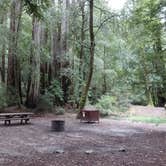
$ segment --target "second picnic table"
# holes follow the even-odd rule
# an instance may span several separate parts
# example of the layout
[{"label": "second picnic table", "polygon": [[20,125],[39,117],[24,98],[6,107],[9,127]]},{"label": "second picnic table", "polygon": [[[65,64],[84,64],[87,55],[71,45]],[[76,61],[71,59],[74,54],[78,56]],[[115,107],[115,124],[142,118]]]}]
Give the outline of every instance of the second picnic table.
[{"label": "second picnic table", "polygon": [[21,112],[19,113],[0,113],[0,121],[4,121],[5,125],[8,125],[6,124],[10,125],[11,124],[11,120],[20,120],[20,122],[22,125],[24,121],[26,125],[27,124],[33,114],[34,113],[28,112]]}]

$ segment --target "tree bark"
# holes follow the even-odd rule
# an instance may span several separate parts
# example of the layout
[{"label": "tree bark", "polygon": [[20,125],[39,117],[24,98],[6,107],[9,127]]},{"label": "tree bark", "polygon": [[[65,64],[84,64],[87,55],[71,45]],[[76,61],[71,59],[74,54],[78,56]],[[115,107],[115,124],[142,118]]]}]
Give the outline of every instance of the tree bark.
[{"label": "tree bark", "polygon": [[[57,22],[56,24],[52,23],[51,24],[51,61],[49,65],[49,84],[51,84],[52,80],[56,79],[59,80],[60,80],[60,75],[61,61],[60,63],[61,59],[61,26],[62,22],[61,24],[62,19],[60,18]],[[62,4],[61,0],[58,0],[57,3],[59,9],[63,8],[61,6]],[[56,2],[54,0],[52,3],[53,8],[54,7],[55,7]]]},{"label": "tree bark", "polygon": [[26,104],[28,108],[35,108],[37,106],[39,98],[40,79],[40,31],[41,33],[40,27],[41,29],[39,19],[34,16],[33,15],[32,25],[33,29],[32,30],[32,52],[30,64],[31,66],[30,79],[29,77],[28,88],[27,95]]},{"label": "tree bark", "polygon": [[106,54],[105,56],[106,52],[106,49],[104,45],[104,58],[103,56],[104,67],[103,80],[103,93],[104,95],[107,91],[107,83],[105,69],[106,71],[106,62],[105,58]]},{"label": "tree bark", "polygon": [[89,25],[90,41],[90,56],[89,71],[87,79],[86,84],[83,90],[79,106],[80,111],[84,106],[85,106],[88,94],[89,89],[91,82],[93,74],[94,58],[95,41],[93,26],[93,7],[94,3],[93,2],[95,1],[91,0],[89,2],[90,15],[89,20]]},{"label": "tree bark", "polygon": [[161,79],[161,86],[157,88],[157,92],[158,102],[157,106],[164,106],[164,105],[166,101],[166,89],[165,91],[166,84],[166,80],[165,82],[166,78],[165,65],[164,53],[162,51],[161,33],[161,28],[159,27],[154,34],[155,42],[154,47],[154,51],[155,53],[154,58],[155,62],[154,62],[156,70],[156,72]]},{"label": "tree bark", "polygon": [[62,22],[61,27],[61,50],[62,56],[65,56],[68,50],[68,43],[67,39],[69,31],[69,0],[63,0],[62,3],[63,1],[62,6],[62,17],[61,24]]},{"label": "tree bark", "polygon": [[1,80],[4,84],[5,82],[6,71],[5,68],[5,64],[6,50],[6,46],[7,45],[3,44],[2,49],[2,56],[1,69]]},{"label": "tree bark", "polygon": [[[5,78],[6,74],[5,65],[6,61],[5,63],[6,51],[6,45],[5,41],[2,45],[2,52],[1,67],[1,79],[2,83],[5,83]],[[1,23],[3,26],[3,28],[7,28],[7,15],[3,15],[5,16],[2,16]]]},{"label": "tree bark", "polygon": [[63,91],[63,97],[64,103],[67,103],[68,99],[69,93],[68,94],[70,83],[71,85],[71,81],[70,79],[67,75],[63,74],[63,75],[61,74],[63,70],[67,69],[69,67],[70,63],[67,56],[69,45],[68,47],[68,42],[69,26],[69,13],[70,5],[69,0],[63,0],[62,7],[62,12],[61,29],[61,50],[60,67],[60,75],[61,87]]},{"label": "tree bark", "polygon": [[9,44],[8,59],[8,63],[7,88],[8,93],[10,99],[10,95],[13,96],[15,96],[18,100],[18,104],[20,104],[22,103],[21,90],[21,82],[20,84],[21,79],[20,66],[19,61],[17,56],[18,52],[17,50],[18,46],[18,40],[19,36],[20,26],[22,11],[22,1],[20,0],[12,0],[11,4],[10,23],[10,33]]},{"label": "tree bark", "polygon": [[[40,74],[41,72],[40,77],[41,75],[40,80],[40,90],[41,94],[44,94],[46,89],[47,88],[49,84],[48,83],[48,79],[47,77],[49,73],[48,71],[48,67],[49,63],[47,62],[43,62],[40,66]],[[46,27],[42,21],[41,31],[40,36],[41,34],[40,40],[41,38],[40,44],[43,49],[47,49],[46,48],[48,45],[48,31]]]},{"label": "tree bark", "polygon": [[[81,31],[81,45],[79,57],[79,78],[80,76],[79,83],[79,90],[81,89],[83,78],[83,64],[84,52],[84,48],[85,32],[85,1],[83,0],[84,1],[80,1],[81,13],[82,20]],[[81,91],[79,94],[79,97],[81,97]]]}]

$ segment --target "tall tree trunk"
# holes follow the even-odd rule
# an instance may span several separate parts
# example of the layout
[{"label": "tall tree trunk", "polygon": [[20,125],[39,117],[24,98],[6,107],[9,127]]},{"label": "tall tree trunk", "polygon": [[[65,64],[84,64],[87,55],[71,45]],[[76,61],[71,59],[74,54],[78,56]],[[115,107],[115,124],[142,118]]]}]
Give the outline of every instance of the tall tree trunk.
[{"label": "tall tree trunk", "polygon": [[106,49],[104,45],[104,58],[103,56],[104,60],[103,58],[104,65],[104,69],[103,78],[103,93],[104,95],[107,91],[107,83],[105,69],[106,71],[106,62],[105,58],[106,54],[105,56],[106,52]]},{"label": "tall tree trunk", "polygon": [[4,84],[5,83],[5,79],[6,73],[5,68],[5,64],[6,50],[6,46],[7,45],[3,44],[2,49],[2,56],[1,69],[1,80]]},{"label": "tall tree trunk", "polygon": [[[2,50],[1,54],[2,52],[1,66],[1,80],[4,84],[5,82],[5,74],[6,76],[5,64],[6,50],[6,45],[5,41],[2,45]],[[3,15],[5,16],[2,16],[1,23],[3,26],[3,28],[7,28],[7,15]]]},{"label": "tall tree trunk", "polygon": [[61,37],[61,25],[58,21],[57,29],[53,29],[52,32],[52,36],[51,34],[52,38],[52,61],[53,59],[52,64],[52,69],[53,79],[59,79],[60,75],[60,66],[61,50],[61,43],[60,45]]},{"label": "tall tree trunk", "polygon": [[[48,86],[48,81],[47,77],[48,73],[48,67],[49,63],[47,62],[43,62],[40,66],[40,74],[41,72],[40,76],[41,74],[40,81],[40,88],[41,86],[40,90],[41,94],[44,94],[45,92],[45,90]],[[41,38],[40,36],[41,40],[40,42],[41,48],[46,49],[46,48],[48,45],[48,31],[46,27],[42,21],[41,30],[41,34],[40,32]]]},{"label": "tall tree trunk", "polygon": [[143,75],[145,83],[145,90],[148,103],[148,105],[153,106],[154,106],[152,95],[151,90],[149,79],[149,74],[147,66],[145,63],[145,56],[144,49],[143,48],[145,47],[143,47],[140,53],[140,56],[141,60],[140,60],[142,65],[143,73]]},{"label": "tall tree trunk", "polygon": [[17,55],[18,54],[17,50],[18,46],[18,42],[20,26],[22,10],[22,1],[20,0],[12,0],[11,4],[10,23],[10,35],[9,42],[8,61],[8,69],[7,82],[7,86],[8,94],[12,96],[15,96],[18,100],[18,104],[20,104],[22,103],[21,92],[21,85],[20,80],[21,82],[20,68],[19,61]]},{"label": "tall tree trunk", "polygon": [[[49,66],[49,75],[48,73],[49,84],[51,84],[51,81],[55,79],[60,80],[60,72],[61,62],[60,64],[61,56],[61,22],[62,20],[60,19],[58,20],[56,26],[52,21],[51,26],[51,48],[50,53],[51,51],[51,58],[52,56]],[[56,1],[58,2],[52,1],[52,5],[54,8],[57,4],[59,9],[63,8],[61,6],[62,4],[61,0]]]},{"label": "tall tree trunk", "polygon": [[164,106],[164,105],[166,101],[166,89],[165,91],[166,84],[166,71],[165,73],[166,69],[165,64],[164,53],[162,51],[161,33],[161,28],[159,27],[154,34],[155,41],[154,48],[155,55],[154,56],[154,60],[156,61],[154,61],[156,72],[161,79],[161,86],[157,88],[158,105],[159,106]]},{"label": "tall tree trunk", "polygon": [[69,30],[69,19],[68,21],[69,17],[69,0],[62,0],[62,13],[61,28],[61,46],[62,56],[65,56],[68,50],[68,43],[67,39]]},{"label": "tall tree trunk", "polygon": [[[69,63],[67,59],[66,55],[68,51],[68,46],[67,37],[69,30],[69,0],[58,0],[57,3],[57,4],[59,8],[62,12],[61,14],[61,18],[58,20],[57,25],[52,24],[51,35],[51,51],[52,59],[50,63],[49,70],[49,81],[51,84],[51,81],[55,79],[61,82],[61,86],[63,90],[64,94],[64,100],[68,99],[67,98],[67,94],[69,81],[67,77],[61,75],[62,68],[63,69],[64,69],[68,67]],[[55,5],[55,1],[53,1],[52,4]]]},{"label": "tall tree trunk", "polygon": [[79,108],[80,110],[85,106],[88,94],[89,89],[91,82],[93,73],[94,59],[94,55],[95,43],[95,39],[93,27],[93,7],[94,3],[93,2],[95,1],[91,0],[89,2],[90,15],[89,20],[89,25],[90,41],[90,56],[89,71],[85,87],[84,87],[81,98]]},{"label": "tall tree trunk", "polygon": [[[84,48],[85,32],[85,1],[83,0],[81,2],[80,0],[81,14],[82,19],[81,32],[81,45],[79,57],[79,78],[80,76],[79,83],[79,90],[81,89],[83,78],[83,64],[84,52]],[[81,92],[80,90],[79,97],[81,97]]]},{"label": "tall tree trunk", "polygon": [[33,26],[32,33],[32,52],[30,66],[31,64],[31,69],[30,76],[28,84],[28,88],[27,95],[26,103],[27,107],[31,108],[35,108],[37,106],[39,98],[39,94],[40,80],[40,34],[41,30],[40,29],[40,23],[38,19],[34,16],[33,15],[32,28]]},{"label": "tall tree trunk", "polygon": [[[69,67],[70,63],[67,57],[68,49],[68,42],[67,38],[68,40],[69,28],[69,6],[70,8],[69,0],[63,0],[62,7],[62,12],[61,29],[61,51],[60,68],[60,72],[61,74],[63,70]],[[61,82],[61,86],[63,91],[63,97],[64,103],[67,103],[69,94],[68,94],[70,83],[71,85],[71,82],[70,78],[66,75],[60,75]]]}]

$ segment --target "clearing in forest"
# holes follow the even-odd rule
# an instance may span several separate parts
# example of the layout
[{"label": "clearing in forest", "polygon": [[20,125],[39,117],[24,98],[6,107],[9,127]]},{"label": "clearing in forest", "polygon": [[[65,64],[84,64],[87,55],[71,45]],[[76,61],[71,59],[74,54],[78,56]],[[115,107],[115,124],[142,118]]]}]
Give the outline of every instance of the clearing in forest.
[{"label": "clearing in forest", "polygon": [[[80,123],[80,121],[75,119],[75,115],[71,114],[67,114],[64,116],[59,117],[51,116],[39,117],[32,120],[32,124],[28,125],[15,125],[8,127],[0,125],[0,165],[5,166],[47,166],[95,166],[125,166],[123,165],[132,166],[166,166],[166,124],[155,125],[155,124],[138,123],[125,120],[114,120],[110,118],[105,118],[101,119],[100,123],[89,124],[85,123]],[[65,132],[51,132],[50,125],[51,120],[59,118],[65,119],[66,124],[66,128]]]}]

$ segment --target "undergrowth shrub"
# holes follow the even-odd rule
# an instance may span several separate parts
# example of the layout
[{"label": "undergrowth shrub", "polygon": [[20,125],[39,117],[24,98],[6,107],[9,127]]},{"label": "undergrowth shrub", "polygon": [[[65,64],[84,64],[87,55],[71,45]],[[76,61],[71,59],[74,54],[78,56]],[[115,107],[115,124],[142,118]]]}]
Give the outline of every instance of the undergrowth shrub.
[{"label": "undergrowth shrub", "polygon": [[127,98],[125,97],[127,96],[117,96],[103,95],[98,101],[96,105],[96,109],[97,107],[100,111],[100,114],[103,116],[108,116],[112,114],[115,115],[117,115],[123,112],[127,111],[129,104],[129,102]]},{"label": "undergrowth shrub", "polygon": [[51,94],[49,95],[53,97],[54,104],[56,104],[62,102],[63,102],[63,94],[64,94],[59,81],[57,80],[53,80],[51,83],[51,84],[48,89],[48,92]]},{"label": "undergrowth shrub", "polygon": [[56,107],[55,112],[56,115],[64,115],[65,113],[65,109],[62,107]]},{"label": "undergrowth shrub", "polygon": [[41,94],[38,105],[38,109],[40,112],[45,111],[52,111],[52,109],[53,109],[55,105],[60,105],[61,102],[63,102],[63,92],[60,85],[59,81],[55,80],[54,80],[48,88],[42,96]]},{"label": "undergrowth shrub", "polygon": [[0,108],[3,108],[7,106],[8,104],[6,91],[6,87],[2,84],[0,84]]},{"label": "undergrowth shrub", "polygon": [[45,94],[41,95],[39,99],[38,107],[38,111],[42,112],[48,110],[46,111],[50,110],[51,111],[54,105],[54,101],[53,100],[54,96],[50,93],[47,91],[46,90]]},{"label": "undergrowth shrub", "polygon": [[130,96],[131,103],[134,105],[147,105],[148,104],[147,97],[145,96],[146,95],[140,92],[140,94],[135,94]]}]

